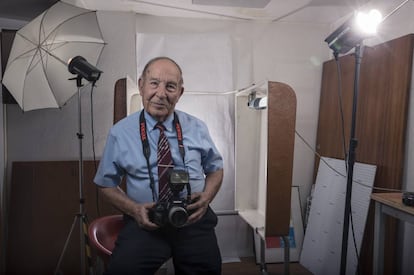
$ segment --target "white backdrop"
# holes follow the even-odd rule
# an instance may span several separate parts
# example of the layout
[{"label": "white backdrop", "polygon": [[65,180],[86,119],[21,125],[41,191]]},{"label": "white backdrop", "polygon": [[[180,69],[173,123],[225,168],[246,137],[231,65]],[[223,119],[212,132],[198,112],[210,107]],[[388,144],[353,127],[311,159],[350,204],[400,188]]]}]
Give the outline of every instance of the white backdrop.
[{"label": "white backdrop", "polygon": [[137,73],[140,74],[148,61],[157,56],[167,56],[172,58],[182,67],[185,92],[175,108],[189,113],[199,118],[205,122],[216,145],[223,156],[225,174],[222,188],[213,203],[213,207],[217,210],[234,210],[234,199],[234,145],[234,135],[233,102],[234,95],[224,92],[232,90],[232,56],[231,37],[227,34],[214,33],[196,34],[141,34],[137,33]]},{"label": "white backdrop", "polygon": [[186,34],[137,34],[137,72],[140,73],[148,60],[154,57],[164,55],[172,58],[182,67],[185,87],[186,91],[207,92],[223,92],[233,89],[232,64],[232,50],[231,39],[228,34],[220,33],[188,33]]},{"label": "white backdrop", "polygon": [[[224,177],[222,186],[220,190],[212,204],[212,208],[216,211],[223,211],[234,210],[234,96],[234,92],[229,91],[233,88],[233,52],[230,35],[221,33],[183,34],[142,34],[138,33],[136,42],[137,74],[141,74],[144,66],[151,58],[158,56],[167,56],[172,58],[182,67],[185,91],[176,108],[196,116],[205,122],[214,141],[224,160]],[[240,219],[236,216],[221,216],[218,228],[218,236],[220,247],[224,261],[228,261],[237,257],[237,237],[247,234],[246,226],[240,226]],[[233,234],[238,230],[242,231],[238,235]],[[228,228],[222,231],[221,228]]]}]

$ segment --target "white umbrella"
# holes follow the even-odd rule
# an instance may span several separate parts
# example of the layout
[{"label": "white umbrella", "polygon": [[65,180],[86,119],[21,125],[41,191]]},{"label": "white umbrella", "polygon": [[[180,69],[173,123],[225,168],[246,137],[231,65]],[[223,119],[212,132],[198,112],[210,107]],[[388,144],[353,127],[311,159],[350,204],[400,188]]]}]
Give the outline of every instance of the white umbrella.
[{"label": "white umbrella", "polygon": [[71,5],[59,1],[17,32],[12,47],[2,82],[6,86],[17,102],[24,111],[45,108],[58,108],[65,104],[76,92],[76,82],[68,79],[75,77],[68,70],[68,61],[75,56],[82,56],[91,64],[96,65],[105,44],[103,40],[97,19],[96,12]]}]

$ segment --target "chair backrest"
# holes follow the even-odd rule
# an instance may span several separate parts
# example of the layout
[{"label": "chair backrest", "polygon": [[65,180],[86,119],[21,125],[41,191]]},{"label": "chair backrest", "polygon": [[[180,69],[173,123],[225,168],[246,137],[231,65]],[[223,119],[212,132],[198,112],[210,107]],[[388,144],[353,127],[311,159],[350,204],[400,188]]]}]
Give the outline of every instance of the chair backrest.
[{"label": "chair backrest", "polygon": [[100,217],[94,220],[89,226],[88,231],[91,245],[94,247],[101,258],[106,262],[109,258],[115,245],[116,240],[119,232],[122,228],[124,226],[123,215],[112,215],[110,216],[106,216]]}]

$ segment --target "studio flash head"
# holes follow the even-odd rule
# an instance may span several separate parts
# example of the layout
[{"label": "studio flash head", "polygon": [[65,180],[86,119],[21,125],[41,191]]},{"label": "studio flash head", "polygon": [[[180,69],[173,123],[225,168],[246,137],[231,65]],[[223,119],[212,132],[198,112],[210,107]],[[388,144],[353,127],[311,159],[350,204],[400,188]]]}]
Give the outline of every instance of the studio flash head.
[{"label": "studio flash head", "polygon": [[68,65],[68,69],[70,73],[75,74],[91,82],[96,82],[99,78],[102,72],[102,71],[96,68],[96,67],[89,63],[87,61],[84,57],[80,56],[76,56],[69,60]]}]

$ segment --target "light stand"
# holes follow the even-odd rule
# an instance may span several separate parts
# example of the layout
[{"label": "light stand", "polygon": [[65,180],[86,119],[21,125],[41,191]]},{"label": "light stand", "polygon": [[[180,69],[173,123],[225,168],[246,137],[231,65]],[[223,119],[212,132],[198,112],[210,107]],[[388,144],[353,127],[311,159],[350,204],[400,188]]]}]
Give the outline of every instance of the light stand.
[{"label": "light stand", "polygon": [[70,60],[69,63],[68,68],[70,72],[78,76],[69,80],[76,80],[77,87],[78,109],[78,131],[77,135],[79,143],[79,160],[78,164],[79,178],[79,212],[75,216],[56,267],[54,273],[55,275],[59,274],[61,264],[72,234],[76,224],[79,222],[80,232],[80,274],[85,275],[85,255],[87,252],[89,271],[91,275],[94,273],[90,261],[90,249],[87,243],[88,222],[86,213],[84,209],[85,199],[83,195],[84,177],[83,168],[83,156],[82,143],[83,139],[82,126],[81,90],[82,86],[82,77],[92,82],[92,87],[100,76],[102,72],[86,61],[83,57],[77,56]]},{"label": "light stand", "polygon": [[344,217],[343,230],[342,241],[341,258],[340,275],[346,275],[347,255],[348,240],[349,228],[349,224],[351,209],[351,196],[352,192],[353,172],[355,161],[355,152],[357,145],[358,141],[355,137],[356,119],[357,109],[357,102],[359,91],[360,68],[363,52],[363,47],[362,43],[357,44],[355,48],[355,64],[353,97],[352,114],[349,145],[348,151],[347,162],[347,181],[345,201]]},{"label": "light stand", "polygon": [[355,25],[354,18],[352,17],[330,34],[325,40],[330,48],[334,51],[334,55],[337,62],[339,62],[337,57],[339,53],[347,53],[353,48],[355,48],[355,64],[354,81],[353,94],[352,117],[351,124],[349,145],[347,157],[347,180],[343,226],[341,257],[340,274],[345,275],[346,273],[349,227],[349,223],[351,211],[351,198],[352,194],[353,172],[355,161],[355,152],[357,145],[357,140],[355,137],[356,119],[357,109],[357,102],[359,91],[360,68],[363,48],[362,43],[364,37],[361,33],[354,29]]},{"label": "light stand", "polygon": [[378,11],[372,10],[368,22],[365,14],[364,22],[359,22],[356,20],[360,14],[350,18],[325,39],[329,46],[334,52],[335,59],[337,59],[339,53],[345,54],[354,48],[355,50],[355,65],[353,95],[352,116],[349,145],[347,159],[347,183],[345,201],[344,217],[342,241],[340,274],[345,275],[346,273],[349,225],[351,210],[351,203],[353,176],[353,172],[355,161],[355,151],[358,143],[355,134],[357,107],[357,103],[359,91],[360,68],[363,52],[363,40],[368,37],[376,33],[377,26],[397,11],[411,0],[403,0],[400,4],[384,17],[380,18],[381,16]]}]

